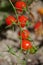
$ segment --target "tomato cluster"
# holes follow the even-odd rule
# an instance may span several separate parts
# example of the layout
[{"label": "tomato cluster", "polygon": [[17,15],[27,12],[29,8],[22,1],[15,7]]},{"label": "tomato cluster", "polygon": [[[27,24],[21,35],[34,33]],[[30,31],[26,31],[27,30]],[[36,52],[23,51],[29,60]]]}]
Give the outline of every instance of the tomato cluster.
[{"label": "tomato cluster", "polygon": [[[22,44],[21,45],[22,49],[27,50],[31,48],[32,47],[31,42],[27,40],[30,34],[31,33],[27,30],[22,30],[22,32],[20,31],[19,30],[18,35],[22,37]],[[16,18],[13,16],[8,16],[6,19],[6,24],[8,25],[12,25],[12,23],[16,23],[18,26],[18,19],[20,23],[19,26],[20,28],[20,25],[23,29],[24,26],[25,28],[26,22],[28,19],[26,16],[22,15],[23,16],[19,16],[17,21]]]},{"label": "tomato cluster", "polygon": [[[21,43],[21,47],[23,50],[27,50],[32,49],[33,45],[32,47],[32,42],[27,38],[30,38],[30,32],[28,30],[24,29],[23,29],[26,25],[26,22],[29,21],[28,17],[24,15],[17,16],[17,18],[13,16],[11,16],[11,15],[7,17],[6,20],[6,24],[8,25],[12,25],[16,24],[20,29],[19,33],[18,31],[18,36],[22,38],[19,39],[22,40]],[[23,1],[17,1],[14,6],[16,8],[16,12],[18,11],[22,12],[25,7],[26,9],[26,3]],[[37,25],[33,28],[39,28],[37,27],[41,24],[40,23],[36,24]],[[16,13],[16,14],[17,14],[18,13]],[[22,28],[22,31],[21,29]]]}]

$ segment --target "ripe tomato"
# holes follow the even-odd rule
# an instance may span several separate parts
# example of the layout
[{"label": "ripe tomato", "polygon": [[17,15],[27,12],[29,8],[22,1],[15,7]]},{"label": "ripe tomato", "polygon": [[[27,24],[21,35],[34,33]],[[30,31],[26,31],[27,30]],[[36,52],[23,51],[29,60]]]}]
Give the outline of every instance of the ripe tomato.
[{"label": "ripe tomato", "polygon": [[21,27],[25,27],[26,23],[28,19],[26,16],[22,15],[23,16],[19,16],[18,19],[20,23]]},{"label": "ripe tomato", "polygon": [[27,39],[30,34],[31,33],[27,30],[23,30],[20,34],[20,32],[18,33],[20,37],[21,35],[22,37],[22,39]]},{"label": "ripe tomato", "polygon": [[16,22],[17,21],[15,17],[11,16],[8,16],[6,19],[6,23],[7,25],[11,25],[13,23],[11,22]]},{"label": "ripe tomato", "polygon": [[34,29],[37,30],[40,28],[41,24],[41,22],[39,21],[34,25]]},{"label": "ripe tomato", "polygon": [[26,3],[22,1],[17,1],[15,4],[16,9],[21,12],[23,11],[23,8],[26,8]]},{"label": "ripe tomato", "polygon": [[30,41],[26,40],[22,40],[21,48],[24,50],[27,50],[32,48],[32,45]]}]

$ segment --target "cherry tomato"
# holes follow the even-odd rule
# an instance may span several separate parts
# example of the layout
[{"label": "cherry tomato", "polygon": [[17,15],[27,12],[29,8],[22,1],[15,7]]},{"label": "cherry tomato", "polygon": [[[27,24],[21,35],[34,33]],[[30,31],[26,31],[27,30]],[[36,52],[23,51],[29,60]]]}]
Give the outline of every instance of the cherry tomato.
[{"label": "cherry tomato", "polygon": [[30,41],[26,40],[22,40],[21,48],[24,50],[27,50],[32,48],[32,45]]},{"label": "cherry tomato", "polygon": [[19,16],[18,19],[20,23],[21,27],[25,27],[26,23],[28,19],[26,16],[22,15],[23,16]]},{"label": "cherry tomato", "polygon": [[34,29],[37,30],[40,28],[41,24],[41,22],[39,21],[34,25]]},{"label": "cherry tomato", "polygon": [[17,21],[15,17],[11,16],[8,16],[6,19],[6,23],[7,25],[11,25],[13,23],[11,22],[16,22]]},{"label": "cherry tomato", "polygon": [[15,4],[16,9],[21,12],[23,11],[23,8],[26,8],[26,3],[22,1],[17,1]]},{"label": "cherry tomato", "polygon": [[22,36],[22,39],[27,39],[29,37],[30,33],[28,30],[24,30],[20,33],[21,32],[17,33],[20,35],[18,36]]}]

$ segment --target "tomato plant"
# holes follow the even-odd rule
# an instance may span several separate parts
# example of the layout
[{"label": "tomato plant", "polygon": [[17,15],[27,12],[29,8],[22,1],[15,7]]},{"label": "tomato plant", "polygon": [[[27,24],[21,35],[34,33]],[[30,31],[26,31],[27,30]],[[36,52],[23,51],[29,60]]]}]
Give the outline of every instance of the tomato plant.
[{"label": "tomato plant", "polygon": [[[13,8],[16,16],[16,18],[14,16],[12,16],[11,15],[6,18],[6,23],[7,25],[12,25],[13,23],[16,23],[18,27],[19,26],[19,28],[20,30],[18,34],[21,37],[21,42],[20,43],[21,43],[21,47],[23,50],[28,50],[32,48],[31,40],[28,39],[30,37],[30,32],[28,30],[25,29],[25,31],[23,28],[26,26],[26,24],[28,22],[29,19],[28,18],[28,17],[22,14],[22,15],[18,16],[17,10],[19,11],[23,11],[23,8],[26,8],[26,3],[24,1],[18,1],[15,3],[15,6],[12,4],[11,0],[8,1],[10,2]],[[35,29],[38,28],[40,26],[40,22],[36,23],[36,25],[34,26]],[[16,9],[18,9],[16,10]],[[25,11],[26,12],[26,11]],[[22,28],[22,29],[21,29]],[[23,29],[23,30],[22,29]],[[30,39],[31,39],[31,38]]]},{"label": "tomato plant", "polygon": [[[21,16],[21,14],[19,15],[18,16],[17,10],[21,12],[22,12],[25,7],[26,9],[27,4],[26,6],[26,2],[22,1],[16,1],[16,2],[13,6],[13,2],[12,4],[11,0],[9,0],[9,1],[12,6],[15,13],[16,19],[13,15],[12,17],[11,15],[6,18],[6,24],[8,25],[12,25],[14,23],[18,24],[17,25],[17,27],[18,25],[20,30],[18,34],[21,38],[20,41],[21,44],[21,48],[24,50],[28,50],[32,48],[32,41],[34,44],[34,41],[32,40],[33,41],[29,40],[29,37],[31,40],[30,36],[30,32],[27,30],[23,28],[26,26],[26,23],[27,25],[29,20],[28,17],[22,14]],[[38,29],[41,23],[42,22],[39,22],[35,24],[34,28],[37,29]],[[25,10],[25,12],[26,12],[26,11]]]},{"label": "tomato plant", "polygon": [[[14,24],[16,25],[16,23],[19,29],[18,36],[21,37],[20,40],[20,49],[27,51],[27,50],[31,51],[29,52],[32,53],[36,52],[36,48],[31,44],[35,42],[31,39],[29,30],[26,29],[28,28],[24,29],[24,27],[25,27],[29,24],[29,20],[28,16],[24,15],[26,14],[21,13],[25,10],[26,10],[25,12],[27,15],[27,12],[26,7],[27,9],[27,5],[26,1],[22,1],[22,0],[15,1],[15,4],[11,2],[14,2],[14,0],[9,0],[10,4],[11,4],[14,11],[15,17],[11,15],[7,16],[5,20],[7,22],[4,22],[8,25],[6,26],[12,25],[14,27],[13,23]],[[35,31],[36,30],[40,27],[41,23],[42,22],[37,22],[34,26]],[[13,50],[13,49],[8,46],[7,47],[9,48],[9,52],[14,55],[18,57]],[[28,15],[30,14],[30,11],[28,11],[29,14]],[[18,12],[19,10],[20,14]],[[30,2],[31,2],[31,1],[30,0]],[[42,11],[41,10],[41,12],[42,12]],[[22,65],[23,65],[23,64],[22,63]]]}]

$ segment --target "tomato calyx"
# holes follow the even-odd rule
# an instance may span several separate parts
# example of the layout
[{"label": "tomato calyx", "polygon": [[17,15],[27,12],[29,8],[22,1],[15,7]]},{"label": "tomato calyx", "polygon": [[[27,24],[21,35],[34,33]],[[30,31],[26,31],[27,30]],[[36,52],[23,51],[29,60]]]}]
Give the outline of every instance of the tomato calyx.
[{"label": "tomato calyx", "polygon": [[31,23],[29,20],[28,20],[27,20],[26,25],[27,27],[32,24]]},{"label": "tomato calyx", "polygon": [[29,51],[30,54],[35,54],[37,52],[38,48],[37,46],[32,46],[32,47]]}]

